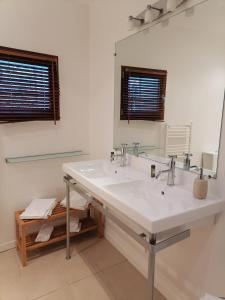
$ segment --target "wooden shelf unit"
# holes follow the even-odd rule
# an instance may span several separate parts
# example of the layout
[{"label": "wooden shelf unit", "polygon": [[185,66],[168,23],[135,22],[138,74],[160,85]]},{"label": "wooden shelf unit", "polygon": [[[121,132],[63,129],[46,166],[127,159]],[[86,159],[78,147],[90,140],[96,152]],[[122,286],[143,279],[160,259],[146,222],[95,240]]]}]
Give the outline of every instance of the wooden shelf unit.
[{"label": "wooden shelf unit", "polygon": [[[59,201],[52,214],[48,219],[22,220],[20,219],[20,215],[23,211],[15,211],[16,231],[17,249],[19,253],[21,261],[23,266],[26,266],[28,257],[28,252],[30,251],[39,249],[58,242],[62,241],[66,239],[66,222],[60,225],[56,225],[49,241],[45,242],[35,242],[36,237],[39,232],[35,232],[31,234],[28,234],[28,228],[35,225],[39,226],[45,223],[59,219],[63,220],[66,216],[66,209],[60,205]],[[93,219],[90,215],[90,210],[94,208],[90,204],[87,210],[87,217],[80,220],[81,224],[81,230],[78,232],[69,234],[71,237],[78,236],[91,231],[98,231],[99,238],[102,238],[104,234],[104,219],[102,215],[97,211],[97,221]],[[79,210],[70,209],[71,215],[79,212]]]}]

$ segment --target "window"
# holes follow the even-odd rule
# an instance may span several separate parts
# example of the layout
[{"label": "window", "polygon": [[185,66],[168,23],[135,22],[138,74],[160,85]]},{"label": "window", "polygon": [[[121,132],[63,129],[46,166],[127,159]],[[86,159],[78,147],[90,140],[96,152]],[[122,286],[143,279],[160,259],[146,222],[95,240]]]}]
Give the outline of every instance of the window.
[{"label": "window", "polygon": [[42,120],[54,120],[54,122],[60,119],[59,94],[58,63],[58,57],[49,55],[2,47],[0,47],[0,122],[16,122]]},{"label": "window", "polygon": [[122,66],[121,71],[121,96],[120,119],[123,120],[139,120],[160,121],[164,121],[164,102],[166,90],[167,71],[132,67]]}]

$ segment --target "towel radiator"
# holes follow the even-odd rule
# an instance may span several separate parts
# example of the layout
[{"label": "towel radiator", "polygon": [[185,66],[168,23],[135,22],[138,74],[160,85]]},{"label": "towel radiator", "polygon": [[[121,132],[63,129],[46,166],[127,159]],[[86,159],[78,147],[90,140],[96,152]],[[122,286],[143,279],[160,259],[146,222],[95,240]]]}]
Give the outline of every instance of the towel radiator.
[{"label": "towel radiator", "polygon": [[172,155],[183,156],[185,152],[186,153],[190,153],[191,144],[192,128],[192,124],[188,125],[168,125],[167,123],[166,127],[165,140],[165,157],[169,157],[167,156]]}]

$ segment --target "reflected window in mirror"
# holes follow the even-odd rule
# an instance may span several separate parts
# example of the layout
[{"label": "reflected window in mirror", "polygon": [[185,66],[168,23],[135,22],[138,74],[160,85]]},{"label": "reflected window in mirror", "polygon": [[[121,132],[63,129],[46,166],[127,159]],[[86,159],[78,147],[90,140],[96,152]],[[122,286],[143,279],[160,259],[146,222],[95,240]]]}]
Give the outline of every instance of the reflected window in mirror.
[{"label": "reflected window in mirror", "polygon": [[120,120],[136,120],[159,121],[164,121],[164,105],[166,92],[167,72],[166,70],[160,70],[143,68],[123,66],[121,68],[121,99],[120,116]]}]

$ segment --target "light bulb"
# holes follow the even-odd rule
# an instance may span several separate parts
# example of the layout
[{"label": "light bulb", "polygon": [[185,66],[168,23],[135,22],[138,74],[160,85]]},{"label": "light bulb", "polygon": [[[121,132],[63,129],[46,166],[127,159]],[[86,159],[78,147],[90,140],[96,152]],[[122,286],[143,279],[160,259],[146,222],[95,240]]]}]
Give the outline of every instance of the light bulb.
[{"label": "light bulb", "polygon": [[177,0],[167,0],[167,11],[170,11],[171,12],[175,10],[177,6]]},{"label": "light bulb", "polygon": [[145,23],[151,23],[153,20],[153,12],[151,8],[148,8],[145,13],[144,20]]},{"label": "light bulb", "polygon": [[134,21],[132,17],[133,16],[129,16],[128,21],[128,31],[132,31],[135,27]]}]

